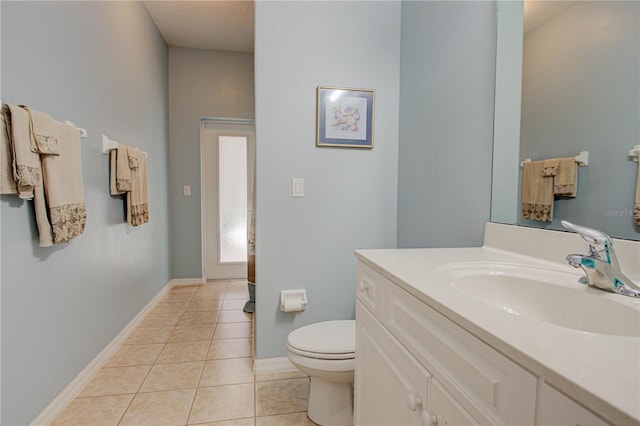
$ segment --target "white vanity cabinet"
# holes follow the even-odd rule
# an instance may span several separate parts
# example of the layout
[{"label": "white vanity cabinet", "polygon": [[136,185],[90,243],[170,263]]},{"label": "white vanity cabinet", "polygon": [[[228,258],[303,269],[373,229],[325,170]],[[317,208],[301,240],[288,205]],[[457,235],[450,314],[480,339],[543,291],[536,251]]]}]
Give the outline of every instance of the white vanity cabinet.
[{"label": "white vanity cabinet", "polygon": [[608,425],[604,421],[551,387],[543,382],[539,393],[537,407],[537,425],[578,425],[601,426]]},{"label": "white vanity cabinet", "polygon": [[[414,425],[479,424],[418,362],[373,316],[361,302],[357,302],[357,353],[363,354],[357,360],[356,375],[355,404],[357,408],[356,412],[355,425]],[[429,410],[439,413],[436,418]]]},{"label": "white vanity cabinet", "polygon": [[[361,261],[358,274],[358,300],[356,309],[355,425],[468,425],[481,424],[534,425],[537,378],[491,348]],[[361,286],[363,279],[375,286],[375,297],[372,298],[371,285]]]},{"label": "white vanity cabinet", "polygon": [[356,425],[421,425],[421,413],[427,400],[430,375],[374,318],[361,302],[357,302],[356,308],[357,322],[357,334],[356,351],[362,355],[357,360],[356,375],[355,404],[359,409],[356,414]]},{"label": "white vanity cabinet", "polygon": [[[354,421],[356,425],[456,424],[553,426],[558,425],[611,425],[640,426],[640,338],[636,325],[640,307],[640,301],[580,285],[577,281],[582,274],[565,263],[566,254],[578,251],[583,239],[567,233],[488,223],[485,234],[485,243],[482,247],[355,250],[358,263],[356,318],[355,391]],[[633,279],[640,280],[640,243],[616,240],[620,258],[625,258],[624,269],[632,271]],[[593,320],[607,327],[593,329]]]}]

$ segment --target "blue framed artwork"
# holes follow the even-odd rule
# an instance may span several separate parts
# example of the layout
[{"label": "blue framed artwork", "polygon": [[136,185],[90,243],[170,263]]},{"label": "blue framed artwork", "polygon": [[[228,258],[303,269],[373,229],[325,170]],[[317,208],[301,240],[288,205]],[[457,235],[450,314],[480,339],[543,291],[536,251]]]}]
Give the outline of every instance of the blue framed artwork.
[{"label": "blue framed artwork", "polygon": [[317,146],[329,147],[373,148],[374,112],[374,90],[318,86],[317,91]]}]

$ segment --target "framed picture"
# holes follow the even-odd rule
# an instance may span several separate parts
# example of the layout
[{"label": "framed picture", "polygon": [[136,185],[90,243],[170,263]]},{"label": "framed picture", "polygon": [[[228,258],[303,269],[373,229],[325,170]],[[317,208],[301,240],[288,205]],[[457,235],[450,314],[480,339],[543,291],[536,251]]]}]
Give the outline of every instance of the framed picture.
[{"label": "framed picture", "polygon": [[317,146],[327,147],[338,147],[373,148],[374,112],[374,90],[343,88],[319,86],[317,90]]}]

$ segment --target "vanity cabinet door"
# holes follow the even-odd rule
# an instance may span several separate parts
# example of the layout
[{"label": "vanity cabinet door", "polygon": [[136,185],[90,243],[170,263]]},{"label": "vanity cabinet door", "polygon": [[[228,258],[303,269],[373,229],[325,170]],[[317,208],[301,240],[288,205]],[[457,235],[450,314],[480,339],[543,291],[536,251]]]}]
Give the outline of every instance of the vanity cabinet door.
[{"label": "vanity cabinet door", "polygon": [[542,426],[567,425],[594,426],[603,426],[608,424],[558,391],[544,383],[541,387],[537,405],[537,420],[536,424]]},{"label": "vanity cabinet door", "polygon": [[356,330],[355,405],[355,424],[359,426],[422,425],[421,415],[428,396],[429,375],[373,317],[359,300],[356,305],[357,326]]},{"label": "vanity cabinet door", "polygon": [[[428,414],[423,415],[430,420],[432,425],[442,426],[453,425],[480,425],[462,406],[459,402],[454,399],[442,386],[438,381],[432,379],[430,389],[430,401]],[[434,424],[433,420],[437,421]]]}]

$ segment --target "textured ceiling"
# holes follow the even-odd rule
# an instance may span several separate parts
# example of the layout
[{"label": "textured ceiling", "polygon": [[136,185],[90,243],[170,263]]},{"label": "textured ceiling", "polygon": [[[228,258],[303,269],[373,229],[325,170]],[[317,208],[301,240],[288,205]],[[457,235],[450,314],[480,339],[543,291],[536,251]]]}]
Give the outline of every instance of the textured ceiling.
[{"label": "textured ceiling", "polygon": [[146,8],[169,46],[243,52],[253,52],[254,42],[254,0],[225,1],[221,0],[203,0],[199,1],[185,0],[152,0],[143,2]]}]

